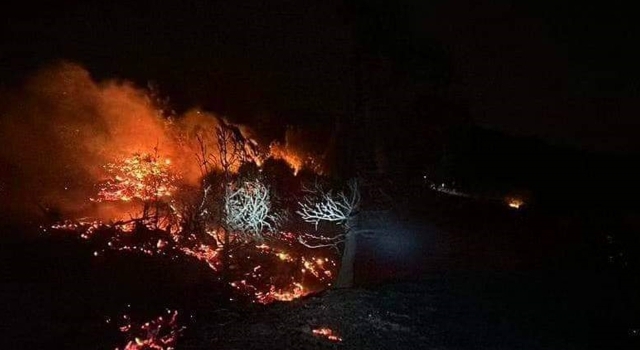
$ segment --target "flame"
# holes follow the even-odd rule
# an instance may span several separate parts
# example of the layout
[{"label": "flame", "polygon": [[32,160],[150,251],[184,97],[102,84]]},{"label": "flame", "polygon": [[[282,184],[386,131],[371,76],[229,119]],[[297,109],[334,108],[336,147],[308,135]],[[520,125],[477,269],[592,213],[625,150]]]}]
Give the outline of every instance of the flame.
[{"label": "flame", "polygon": [[162,198],[171,197],[177,188],[176,183],[179,178],[171,168],[171,161],[168,159],[162,159],[157,155],[136,153],[129,157],[116,162],[107,164],[104,169],[110,174],[110,179],[101,184],[98,194],[98,198],[93,200],[97,202],[108,201],[122,201],[127,202],[137,199],[143,201],[148,201],[157,200]]},{"label": "flame", "polygon": [[[0,210],[32,215],[34,207],[22,198],[35,198],[38,202],[66,213],[80,213],[74,216],[103,217],[87,198],[93,195],[93,183],[102,182],[102,191],[96,201],[123,201],[146,200],[156,195],[169,196],[174,195],[173,180],[164,182],[154,191],[139,183],[147,176],[170,169],[180,169],[180,181],[190,185],[199,185],[202,175],[201,167],[193,158],[200,150],[195,137],[201,135],[208,159],[218,151],[214,129],[223,121],[246,141],[245,150],[249,158],[259,164],[269,157],[286,160],[297,174],[302,168],[319,169],[316,159],[304,146],[309,137],[288,130],[284,144],[260,145],[251,137],[253,133],[248,126],[234,124],[215,115],[198,109],[192,109],[179,115],[169,111],[153,97],[153,93],[130,82],[119,80],[96,81],[86,69],[76,63],[62,62],[41,69],[24,83],[24,87],[3,91],[2,96],[8,102],[0,105],[0,134],[5,146],[0,149],[0,158],[4,169],[11,169],[11,177],[20,181],[5,182],[5,171],[0,172],[0,186],[4,194],[0,199]],[[162,153],[162,159],[149,160],[147,152],[155,148]]]},{"label": "flame", "polygon": [[[137,219],[104,222],[98,219],[86,218],[58,223],[42,229],[71,232],[86,240],[97,239],[107,243],[105,248],[93,251],[95,257],[101,256],[107,250],[173,257],[185,256],[194,258],[206,264],[215,273],[220,273],[222,266],[222,245],[214,228],[208,228],[204,231],[216,241],[213,245],[205,243],[190,232],[182,232],[182,228],[172,221],[173,216],[181,218],[178,207],[169,203],[167,212],[144,215]],[[230,266],[237,266],[235,274],[243,277],[231,284],[239,293],[258,303],[267,304],[276,301],[290,301],[330,285],[337,264],[327,257],[305,256],[303,252],[292,249],[292,244],[297,244],[296,235],[290,232],[282,232],[278,235],[281,243],[279,248],[264,244],[246,247],[230,255]],[[162,201],[171,202],[179,187],[175,184],[179,179],[172,168],[171,160],[157,155],[136,153],[129,157],[108,164],[105,168],[111,177],[100,184],[97,199],[91,199],[97,204],[116,202],[145,202],[145,211],[149,205],[157,207]],[[229,232],[231,242],[241,232]],[[283,276],[292,277],[287,281],[282,281]],[[146,230],[143,235],[137,234]]]},{"label": "flame", "polygon": [[[0,174],[1,210],[19,205],[26,198],[36,198],[47,211],[54,207],[67,217],[76,217],[41,228],[43,232],[66,232],[92,243],[92,255],[98,259],[108,253],[126,252],[170,258],[187,257],[207,265],[215,275],[222,269],[220,244],[199,238],[179,225],[185,213],[180,213],[181,188],[200,186],[204,172],[192,155],[205,149],[204,159],[213,159],[218,152],[215,133],[222,120],[212,114],[194,108],[183,115],[167,115],[152,99],[149,92],[124,81],[108,81],[96,82],[83,67],[70,63],[63,63],[42,70],[11,98],[13,103],[0,105],[0,136],[6,145],[0,149],[3,168],[15,170],[11,175],[20,181],[6,182],[3,169]],[[239,294],[249,297],[253,302],[266,304],[276,301],[291,301],[330,285],[337,266],[329,256],[313,256],[297,244],[296,233],[280,233],[275,245],[245,246],[230,255],[232,285]],[[128,336],[124,350],[159,349],[172,349],[183,329],[177,322],[178,311],[169,311],[165,314],[139,326],[131,322],[129,316],[123,318],[128,322],[119,329]],[[282,159],[290,165],[296,175],[303,167],[321,174],[319,160],[297,142],[293,147],[288,138],[284,144],[272,143],[265,149],[250,137],[251,132],[246,126],[236,125],[224,120],[246,142],[244,150],[248,159],[259,165],[267,158]],[[155,206],[155,215],[132,218],[131,209],[143,204],[145,213],[150,206]],[[218,235],[207,227],[206,232],[216,239]],[[194,144],[197,135],[202,137],[202,144]]]},{"label": "flame", "polygon": [[213,271],[218,271],[221,267],[220,250],[205,244],[200,244],[194,248],[184,247],[180,248],[182,252],[188,256],[192,256],[201,261],[206,263]]},{"label": "flame", "polygon": [[286,161],[294,170],[294,175],[297,175],[304,165],[304,161],[302,157],[290,148],[288,148],[277,142],[273,142],[269,147],[269,157],[276,159],[280,159]]},{"label": "flame", "polygon": [[282,289],[278,289],[274,286],[270,286],[269,291],[265,293],[261,292],[256,293],[256,299],[259,303],[264,304],[268,304],[274,301],[291,301],[299,298],[308,294],[309,292],[301,283],[295,282],[290,285]]},{"label": "flame", "polygon": [[[238,266],[234,273],[243,278],[230,283],[238,292],[256,303],[267,304],[276,301],[290,301],[331,285],[337,265],[334,260],[327,257],[305,256],[304,251],[292,250],[288,251],[281,248],[275,248],[264,243],[256,246],[248,246],[236,253],[230,255],[232,265]],[[118,252],[133,252],[146,255],[174,258],[184,256],[194,258],[206,264],[213,273],[220,273],[222,267],[221,256],[221,248],[203,243],[193,235],[186,236],[161,230],[153,230],[139,237],[135,228],[131,229],[130,224],[112,224],[86,219],[82,221],[67,221],[42,228],[44,232],[53,231],[60,231],[72,233],[85,240],[95,239],[105,243],[104,247],[93,252],[94,256],[101,256],[108,250]],[[283,238],[290,237],[292,233],[282,233]],[[279,280],[286,276],[289,282]]]},{"label": "flame", "polygon": [[[298,173],[303,167],[316,171],[320,168],[316,157],[302,146],[307,137],[288,133],[284,144],[275,142],[264,148],[251,138],[252,131],[246,126],[233,124],[196,108],[181,115],[167,115],[152,98],[149,92],[125,81],[95,81],[83,67],[72,63],[64,63],[41,70],[13,97],[14,103],[1,106],[0,135],[8,145],[0,150],[0,158],[7,161],[7,168],[20,170],[14,175],[22,180],[13,184],[0,181],[4,201],[10,204],[18,202],[4,195],[7,190],[20,199],[31,197],[47,202],[47,209],[60,207],[61,214],[78,219],[61,221],[41,229],[45,232],[67,232],[103,245],[92,250],[95,257],[103,256],[107,252],[135,252],[141,254],[193,258],[208,265],[215,274],[221,270],[221,244],[195,238],[194,232],[184,232],[179,224],[184,213],[180,213],[181,188],[200,186],[204,173],[193,155],[204,150],[204,159],[212,159],[218,153],[215,129],[223,123],[233,128],[234,135],[243,140],[248,159],[260,164],[269,157],[284,160]],[[336,264],[327,257],[312,256],[298,245],[295,234],[288,232],[280,235],[277,244],[245,247],[233,254],[231,264],[239,267],[233,272],[239,292],[248,292],[254,301],[262,303],[291,300],[327,286],[333,276]],[[141,207],[144,215],[132,218],[131,213]],[[197,136],[201,136],[201,143],[196,143]]]},{"label": "flame", "polygon": [[335,268],[336,264],[331,260],[327,258],[320,258],[312,257],[309,259],[303,256],[301,259],[304,267],[301,271],[304,273],[308,272],[320,280],[332,280],[333,274],[331,268]]},{"label": "flame", "polygon": [[331,329],[326,327],[321,327],[323,328],[317,328],[312,330],[312,333],[317,336],[326,338],[327,339],[331,341],[337,342],[341,342],[342,338],[335,332]]},{"label": "flame", "polygon": [[512,208],[517,209],[518,209],[525,204],[523,200],[519,198],[511,197],[506,199],[507,205]]},{"label": "flame", "polygon": [[180,327],[177,321],[178,311],[167,310],[167,316],[160,316],[152,320],[140,325],[136,325],[131,322],[131,318],[127,315],[123,315],[122,319],[128,322],[118,328],[126,336],[129,340],[122,350],[146,350],[150,349],[159,350],[167,350],[174,349],[178,339],[186,327]]}]

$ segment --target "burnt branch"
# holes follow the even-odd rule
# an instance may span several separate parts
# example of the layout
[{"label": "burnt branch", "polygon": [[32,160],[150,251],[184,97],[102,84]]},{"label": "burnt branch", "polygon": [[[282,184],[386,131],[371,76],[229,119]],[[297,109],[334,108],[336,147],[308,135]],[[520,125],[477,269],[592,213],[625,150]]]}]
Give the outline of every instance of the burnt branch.
[{"label": "burnt branch", "polygon": [[360,202],[360,196],[357,181],[353,180],[349,182],[349,190],[346,194],[343,190],[337,194],[330,191],[324,191],[317,185],[312,189],[304,189],[309,194],[304,197],[303,201],[298,202],[300,209],[296,212],[305,222],[314,224],[316,228],[321,221],[334,222],[340,225],[345,225],[348,221],[356,212]]}]

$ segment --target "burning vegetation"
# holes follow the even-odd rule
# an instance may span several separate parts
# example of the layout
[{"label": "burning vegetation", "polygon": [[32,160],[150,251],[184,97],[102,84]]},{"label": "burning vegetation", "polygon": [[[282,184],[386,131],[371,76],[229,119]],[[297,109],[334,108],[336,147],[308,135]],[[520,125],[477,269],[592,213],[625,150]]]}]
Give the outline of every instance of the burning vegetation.
[{"label": "burning vegetation", "polygon": [[130,315],[123,315],[122,318],[124,322],[118,329],[124,334],[127,340],[126,344],[121,350],[166,350],[175,349],[176,344],[179,337],[186,327],[178,325],[178,311],[166,310],[166,315],[162,315],[150,321],[139,324],[132,321]]},{"label": "burning vegetation", "polygon": [[[127,83],[111,82],[96,84],[81,67],[67,63],[43,71],[27,85],[22,97],[33,102],[29,106],[50,106],[51,118],[38,125],[34,114],[44,112],[38,107],[8,110],[10,127],[3,125],[2,131],[10,130],[25,137],[20,142],[46,144],[59,158],[26,148],[23,165],[8,164],[25,180],[15,187],[12,195],[35,197],[49,222],[41,227],[48,234],[72,234],[93,244],[95,257],[120,252],[135,253],[172,259],[195,259],[209,267],[230,300],[243,300],[259,304],[293,300],[332,285],[338,276],[340,246],[348,235],[350,219],[360,201],[356,183],[351,185],[349,195],[307,191],[307,184],[325,181],[318,160],[275,141],[265,148],[249,137],[246,129],[201,111],[192,111],[181,117],[161,110],[148,93]],[[176,310],[142,325],[126,324],[119,329],[130,337],[124,349],[172,349],[183,328],[178,326]],[[330,340],[339,341],[339,335],[319,333]],[[12,155],[2,154],[2,162],[11,163]],[[3,205],[11,204],[11,196],[6,196]],[[339,224],[325,227],[320,222]],[[17,137],[2,135],[11,141]],[[310,170],[300,177],[300,170]],[[310,244],[311,239],[321,244]]]},{"label": "burning vegetation", "polygon": [[313,329],[312,332],[315,336],[322,337],[334,342],[341,342],[342,338],[335,332],[330,328],[324,327],[321,328]]},{"label": "burning vegetation", "polygon": [[116,162],[107,164],[105,168],[110,178],[103,183],[99,185],[99,191],[96,199],[92,199],[97,202],[106,201],[119,201],[128,202],[136,199],[144,202],[155,201],[171,197],[178,187],[176,185],[178,177],[171,168],[171,160],[159,157],[156,150],[155,154],[144,154],[136,153],[129,157]]}]

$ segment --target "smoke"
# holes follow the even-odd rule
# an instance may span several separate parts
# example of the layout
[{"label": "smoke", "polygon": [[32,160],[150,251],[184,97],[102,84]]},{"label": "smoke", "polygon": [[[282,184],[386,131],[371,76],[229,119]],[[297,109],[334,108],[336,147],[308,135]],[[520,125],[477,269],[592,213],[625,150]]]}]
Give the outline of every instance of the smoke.
[{"label": "smoke", "polygon": [[[197,185],[202,174],[195,155],[201,150],[196,136],[200,135],[209,153],[218,152],[214,130],[221,119],[210,113],[195,109],[178,116],[167,118],[148,90],[142,89],[130,82],[117,80],[95,81],[87,70],[75,63],[61,62],[42,68],[24,82],[22,87],[9,91],[0,91],[0,208],[3,214],[34,216],[42,213],[42,208],[55,208],[63,214],[76,217],[80,215],[95,216],[105,211],[105,204],[99,205],[89,200],[99,191],[95,185],[109,177],[104,165],[130,156],[135,153],[155,153],[164,158],[169,158],[184,184]],[[304,145],[312,137],[298,130],[289,130],[284,144],[276,147],[279,157],[296,163],[298,169],[306,160]],[[248,126],[235,126],[247,140],[255,136]]]},{"label": "smoke", "polygon": [[119,158],[129,156],[134,153],[150,153],[157,150],[158,154],[171,159],[185,181],[194,183],[199,175],[192,151],[185,157],[188,146],[181,132],[195,132],[196,128],[187,123],[198,123],[199,130],[215,127],[216,119],[201,112],[193,112],[178,122],[164,118],[147,91],[137,88],[131,82],[110,80],[102,82],[94,81],[87,70],[77,64],[62,62],[42,69],[28,79],[20,89],[7,92],[1,98],[0,137],[3,143],[0,149],[2,210],[32,214],[40,206],[57,208],[62,211],[87,211],[94,205],[88,200],[96,191],[95,184],[107,176],[104,165]]}]

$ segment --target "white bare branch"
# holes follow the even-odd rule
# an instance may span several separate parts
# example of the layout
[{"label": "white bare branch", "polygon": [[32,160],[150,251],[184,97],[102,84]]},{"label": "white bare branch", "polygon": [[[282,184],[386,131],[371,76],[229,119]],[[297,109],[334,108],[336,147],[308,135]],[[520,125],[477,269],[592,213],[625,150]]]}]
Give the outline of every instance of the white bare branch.
[{"label": "white bare branch", "polygon": [[270,193],[269,189],[259,180],[241,182],[239,187],[230,189],[225,196],[225,219],[227,227],[241,234],[248,234],[250,237],[245,238],[256,238],[261,239],[264,231],[274,231],[279,222],[279,217],[272,213]]},{"label": "white bare branch", "polygon": [[198,210],[201,216],[208,214],[208,211],[206,207],[207,201],[207,199],[212,188],[212,186],[205,183],[203,183],[203,188],[202,199],[200,204]]},{"label": "white bare branch", "polygon": [[349,189],[348,194],[341,192],[334,194],[330,191],[326,192],[317,186],[313,189],[304,188],[309,193],[302,202],[298,202],[300,209],[296,213],[306,222],[314,224],[316,228],[321,221],[334,222],[341,225],[346,224],[351,217],[356,213],[360,200],[360,196],[357,182],[354,180],[349,183]]},{"label": "white bare branch", "polygon": [[301,237],[298,237],[298,242],[302,244],[304,246],[308,248],[314,249],[321,248],[333,248],[338,249],[338,245],[344,242],[344,239],[333,241],[328,243],[324,243],[312,244],[307,241]]}]

